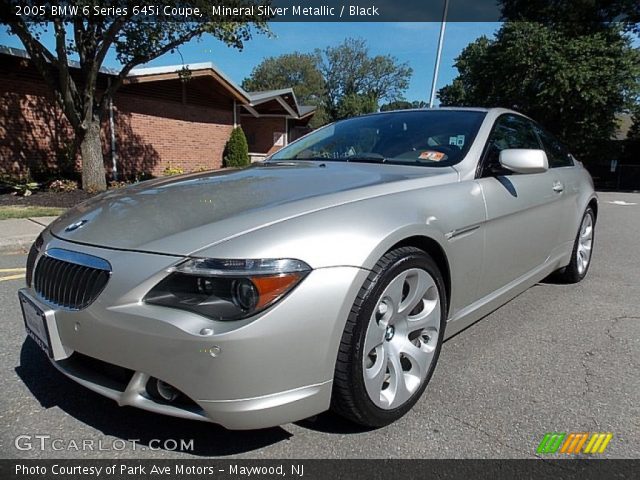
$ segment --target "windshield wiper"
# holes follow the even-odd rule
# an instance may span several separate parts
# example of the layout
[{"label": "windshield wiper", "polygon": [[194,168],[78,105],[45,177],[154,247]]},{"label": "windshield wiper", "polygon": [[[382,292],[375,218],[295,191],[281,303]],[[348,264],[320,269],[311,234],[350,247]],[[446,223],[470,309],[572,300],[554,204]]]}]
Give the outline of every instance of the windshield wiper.
[{"label": "windshield wiper", "polygon": [[346,162],[372,163],[385,163],[387,160],[387,158],[379,154],[373,153],[368,153],[366,154],[359,154],[345,157]]},{"label": "windshield wiper", "polygon": [[369,163],[384,163],[390,160],[389,159],[379,154],[373,153],[367,153],[365,154],[358,154],[350,156],[334,158],[332,157],[321,157],[295,158],[271,159],[268,163],[286,162],[297,161],[317,161],[340,162]]}]

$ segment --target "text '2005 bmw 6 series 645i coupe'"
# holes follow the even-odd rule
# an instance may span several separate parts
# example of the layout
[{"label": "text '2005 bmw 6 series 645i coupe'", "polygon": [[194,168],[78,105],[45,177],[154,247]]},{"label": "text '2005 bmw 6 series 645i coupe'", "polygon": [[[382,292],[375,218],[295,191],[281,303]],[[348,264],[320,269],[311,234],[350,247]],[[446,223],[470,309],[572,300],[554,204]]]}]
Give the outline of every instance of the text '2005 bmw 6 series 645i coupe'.
[{"label": "text '2005 bmw 6 series 645i coupe'", "polygon": [[455,334],[553,272],[565,282],[578,282],[588,273],[598,206],[590,175],[563,145],[535,122],[515,112],[502,109],[438,109],[380,113],[340,121],[317,130],[246,169],[193,174],[153,180],[105,193],[70,210],[43,231],[28,255],[27,286],[19,294],[28,334],[46,351],[55,367],[78,383],[121,404],[184,418],[206,420],[234,429],[268,427],[309,417],[331,408],[348,419],[367,426],[382,426],[399,418],[414,405],[431,379],[444,338]]}]

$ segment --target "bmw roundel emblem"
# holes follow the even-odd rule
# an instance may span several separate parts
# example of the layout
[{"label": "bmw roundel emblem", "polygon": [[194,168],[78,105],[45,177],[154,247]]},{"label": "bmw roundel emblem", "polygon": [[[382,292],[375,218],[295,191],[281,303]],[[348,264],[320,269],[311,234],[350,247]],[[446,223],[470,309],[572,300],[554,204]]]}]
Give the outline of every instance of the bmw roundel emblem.
[{"label": "bmw roundel emblem", "polygon": [[66,232],[71,232],[76,230],[80,228],[88,222],[88,219],[84,219],[67,226],[65,229]]}]

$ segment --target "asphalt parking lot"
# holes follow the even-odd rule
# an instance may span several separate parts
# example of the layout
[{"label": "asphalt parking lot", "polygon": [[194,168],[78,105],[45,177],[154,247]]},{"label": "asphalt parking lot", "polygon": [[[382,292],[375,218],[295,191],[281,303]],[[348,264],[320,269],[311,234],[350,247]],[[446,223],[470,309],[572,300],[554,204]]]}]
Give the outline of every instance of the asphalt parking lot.
[{"label": "asphalt parking lot", "polygon": [[[24,266],[25,255],[0,255],[0,296],[2,331],[0,338],[0,444],[4,458],[187,458],[231,456],[254,458],[531,458],[546,432],[613,432],[613,436],[604,457],[640,458],[640,194],[602,193],[593,264],[585,281],[577,285],[539,284],[445,343],[436,372],[422,399],[408,415],[389,427],[371,431],[362,431],[329,414],[277,428],[246,432],[229,432],[215,425],[160,416],[128,407],[123,408],[73,383],[57,372],[32,341],[26,341],[16,291],[25,283],[19,271],[8,271]],[[31,436],[34,449],[16,449],[15,438],[21,435]],[[189,452],[172,450],[181,440],[194,443]],[[46,448],[40,449],[34,435],[50,435]],[[72,446],[88,441],[93,442],[93,449],[78,450]],[[50,444],[57,438],[56,449]]]}]

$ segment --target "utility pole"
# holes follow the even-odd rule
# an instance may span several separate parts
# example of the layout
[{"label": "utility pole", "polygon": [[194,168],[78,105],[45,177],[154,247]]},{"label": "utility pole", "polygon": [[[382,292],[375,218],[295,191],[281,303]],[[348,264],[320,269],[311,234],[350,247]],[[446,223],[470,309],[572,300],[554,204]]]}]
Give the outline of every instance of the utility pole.
[{"label": "utility pole", "polygon": [[433,108],[434,103],[435,99],[437,82],[439,70],[441,59],[442,49],[446,25],[446,19],[448,11],[449,0],[444,0],[444,6],[442,20],[441,22],[439,38],[438,42],[436,59],[434,69],[431,92],[429,102],[429,108]]}]

